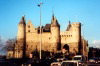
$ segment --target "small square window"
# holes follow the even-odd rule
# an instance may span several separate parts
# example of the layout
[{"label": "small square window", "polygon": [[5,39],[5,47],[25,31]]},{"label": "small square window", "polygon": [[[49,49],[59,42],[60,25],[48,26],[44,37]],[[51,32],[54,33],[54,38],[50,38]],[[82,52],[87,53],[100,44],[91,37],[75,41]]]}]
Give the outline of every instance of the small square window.
[{"label": "small square window", "polygon": [[30,30],[27,31],[30,32]]},{"label": "small square window", "polygon": [[49,39],[50,41],[50,36]]},{"label": "small square window", "polygon": [[28,28],[30,28],[30,25],[28,25]]}]

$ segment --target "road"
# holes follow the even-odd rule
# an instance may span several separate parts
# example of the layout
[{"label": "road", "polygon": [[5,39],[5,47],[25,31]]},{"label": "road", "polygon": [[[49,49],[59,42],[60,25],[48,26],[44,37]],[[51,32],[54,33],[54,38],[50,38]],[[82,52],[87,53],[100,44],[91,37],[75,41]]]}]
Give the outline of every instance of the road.
[{"label": "road", "polygon": [[88,66],[100,66],[100,63],[96,64],[97,63],[88,63]]},{"label": "road", "polygon": [[[0,66],[21,66],[23,64],[19,63],[18,59],[17,62],[14,62],[10,60],[4,60],[4,59],[2,59],[0,60]],[[36,61],[34,63],[32,63],[32,66],[50,66],[50,62],[49,61],[44,61],[40,63],[36,63]],[[100,66],[100,63],[97,63],[97,64],[96,63],[90,63],[88,62],[88,66]],[[32,61],[31,61],[32,62]],[[26,64],[26,63],[25,64]]]}]

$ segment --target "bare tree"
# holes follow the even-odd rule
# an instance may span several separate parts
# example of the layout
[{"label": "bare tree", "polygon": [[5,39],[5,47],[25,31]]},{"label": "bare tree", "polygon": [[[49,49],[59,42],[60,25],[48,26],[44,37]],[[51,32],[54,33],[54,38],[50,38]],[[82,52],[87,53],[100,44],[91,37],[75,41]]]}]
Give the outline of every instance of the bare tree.
[{"label": "bare tree", "polygon": [[16,40],[17,39],[8,39],[6,42],[4,49],[7,51],[11,51],[9,50],[13,51],[15,46]]},{"label": "bare tree", "polygon": [[1,35],[0,37],[0,46],[2,44]]},{"label": "bare tree", "polygon": [[0,54],[5,54],[5,50],[3,48],[5,47],[4,42],[4,41],[1,37],[0,35]]},{"label": "bare tree", "polygon": [[2,49],[4,45],[4,39],[3,41],[0,35],[0,49]]}]

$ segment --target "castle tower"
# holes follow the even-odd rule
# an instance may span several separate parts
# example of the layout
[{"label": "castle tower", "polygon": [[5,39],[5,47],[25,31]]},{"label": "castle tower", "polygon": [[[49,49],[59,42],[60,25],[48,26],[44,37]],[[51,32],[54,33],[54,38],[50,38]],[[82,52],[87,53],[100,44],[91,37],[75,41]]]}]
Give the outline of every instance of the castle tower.
[{"label": "castle tower", "polygon": [[[17,55],[14,57],[19,58],[25,57],[25,53],[26,43],[26,25],[24,15],[18,25],[18,29],[17,38],[17,42],[16,46],[17,50],[15,55]],[[23,52],[23,50],[24,50],[24,51]]]},{"label": "castle tower", "polygon": [[74,42],[75,42],[78,49],[77,50],[78,54],[81,54],[82,50],[81,52],[82,48],[81,43],[81,23],[79,22],[73,22],[72,25],[73,32],[73,36]]},{"label": "castle tower", "polygon": [[60,26],[57,20],[54,16],[53,14],[51,22],[51,40],[52,38],[51,42],[52,46],[51,50],[54,52],[56,52],[61,49],[60,46]]}]

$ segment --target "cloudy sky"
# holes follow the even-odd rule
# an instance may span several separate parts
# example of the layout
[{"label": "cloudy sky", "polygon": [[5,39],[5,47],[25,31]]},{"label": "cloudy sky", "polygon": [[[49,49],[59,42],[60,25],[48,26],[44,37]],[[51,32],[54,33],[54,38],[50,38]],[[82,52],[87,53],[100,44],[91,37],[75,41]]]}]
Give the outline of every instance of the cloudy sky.
[{"label": "cloudy sky", "polygon": [[[64,31],[67,27],[69,19],[72,22],[81,22],[82,24],[82,34],[86,40],[87,39],[89,42],[89,44],[91,44],[95,41],[93,40],[100,40],[100,21],[99,23],[100,19],[100,0],[40,0],[43,2],[42,9],[42,25],[44,25],[51,22],[52,13],[54,12],[55,15],[59,22],[61,26],[61,30]],[[4,39],[15,38],[17,33],[17,26],[22,16],[25,15],[26,19],[26,21],[31,20],[35,27],[39,26],[39,15],[40,17],[39,11],[40,11],[38,6],[37,5],[39,2],[39,0],[0,0],[0,36]]]}]

